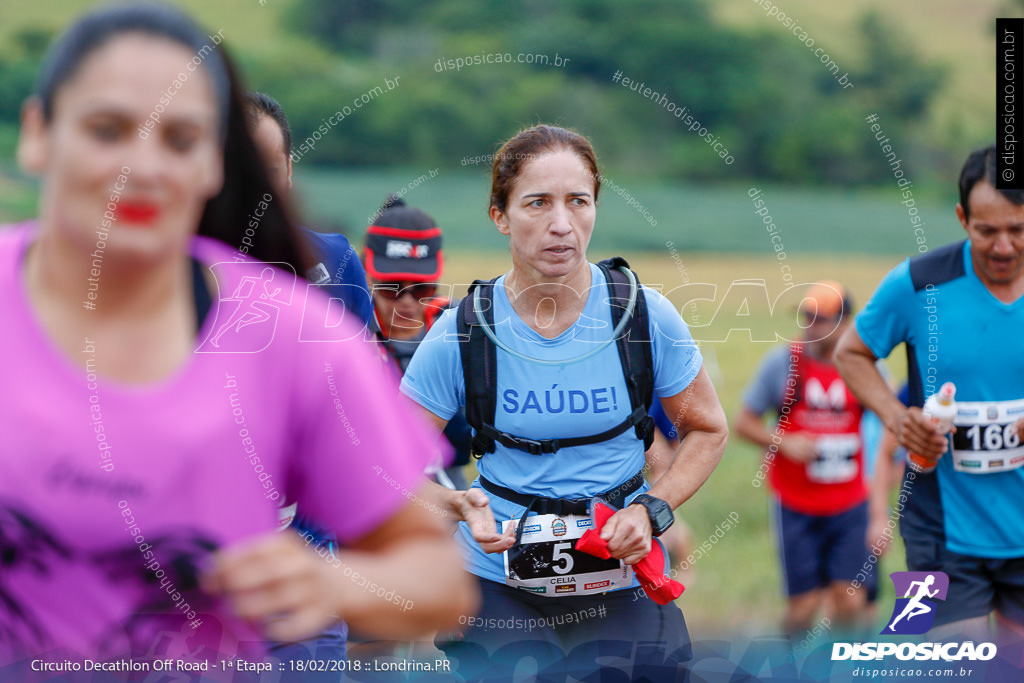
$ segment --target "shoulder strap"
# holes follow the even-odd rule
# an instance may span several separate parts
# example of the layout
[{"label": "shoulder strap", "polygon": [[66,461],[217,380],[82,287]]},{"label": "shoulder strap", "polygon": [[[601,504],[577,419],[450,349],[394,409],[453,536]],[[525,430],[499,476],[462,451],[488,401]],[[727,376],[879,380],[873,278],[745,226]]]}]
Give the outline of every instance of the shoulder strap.
[{"label": "shoulder strap", "polygon": [[[653,443],[655,424],[649,412],[654,399],[653,355],[649,329],[649,319],[645,296],[637,278],[637,295],[632,317],[623,333],[616,341],[623,372],[633,411],[632,419],[638,439],[644,441],[646,451]],[[630,292],[630,281],[620,267],[630,268],[628,264],[621,256],[601,261],[597,264],[604,274],[608,286],[613,328],[618,325],[627,308]]]},{"label": "shoulder strap", "polygon": [[493,328],[494,323],[493,300],[493,286],[497,278],[486,281],[475,280],[458,306],[457,329],[465,386],[466,419],[474,431],[471,447],[471,452],[478,456],[495,451],[494,438],[487,433],[484,427],[494,425],[497,400],[497,349],[481,330],[474,307],[474,290],[479,290],[480,310],[485,322]]},{"label": "shoulder strap", "polygon": [[[476,456],[495,451],[495,442],[536,455],[557,452],[560,448],[592,444],[609,440],[631,428],[635,429],[637,437],[649,448],[654,438],[654,422],[648,413],[653,400],[653,360],[646,302],[638,283],[633,314],[623,333],[616,341],[633,412],[622,422],[600,434],[560,439],[534,440],[499,431],[494,425],[497,402],[497,349],[482,331],[474,309],[475,290],[479,290],[480,308],[484,323],[494,328],[493,288],[496,278],[488,281],[475,281],[459,306],[457,323],[466,394],[466,420],[474,430],[472,450]],[[620,265],[629,268],[624,259],[616,258],[598,263],[608,283],[613,325],[618,325],[628,306],[631,284],[627,276],[618,269]]]}]

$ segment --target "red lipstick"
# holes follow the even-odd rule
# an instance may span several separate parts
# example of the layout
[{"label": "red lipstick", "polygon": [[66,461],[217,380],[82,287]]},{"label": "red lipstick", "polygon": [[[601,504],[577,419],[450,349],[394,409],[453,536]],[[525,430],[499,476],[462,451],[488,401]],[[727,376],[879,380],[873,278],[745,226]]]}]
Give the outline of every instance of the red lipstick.
[{"label": "red lipstick", "polygon": [[116,219],[121,222],[140,224],[150,224],[156,221],[160,214],[160,210],[156,205],[123,201],[118,204],[115,214]]}]

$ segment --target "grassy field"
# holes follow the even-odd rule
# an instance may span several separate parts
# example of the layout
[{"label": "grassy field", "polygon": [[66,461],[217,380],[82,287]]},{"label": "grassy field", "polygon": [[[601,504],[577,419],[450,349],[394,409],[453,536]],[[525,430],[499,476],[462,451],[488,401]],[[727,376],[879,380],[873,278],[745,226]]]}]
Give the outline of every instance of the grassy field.
[{"label": "grassy field", "polygon": [[[758,634],[775,630],[783,605],[779,567],[768,524],[769,495],[764,486],[751,485],[760,464],[759,450],[732,437],[721,463],[707,483],[678,513],[693,527],[695,547],[703,543],[732,512],[739,514],[739,521],[705,556],[694,563],[695,575],[679,602],[696,637],[705,638],[715,634]],[[740,394],[762,356],[774,344],[750,340],[778,335],[797,337],[798,330],[793,309],[784,306],[773,314],[762,298],[750,297],[749,316],[735,315],[737,309],[727,305],[715,316],[715,310],[725,295],[719,294],[718,301],[682,311],[689,322],[705,325],[694,328],[719,395],[730,419],[736,412]],[[776,259],[728,254],[681,254],[684,272],[668,254],[635,253],[625,255],[645,283],[661,284],[676,305],[683,308],[685,300],[669,291],[686,282],[715,284],[722,293],[736,280],[764,280],[771,300],[783,290]],[[846,282],[856,302],[865,302],[892,261],[862,257],[795,256],[787,259],[797,283],[829,278]],[[448,257],[445,282],[454,285],[505,272],[511,265],[505,255],[458,252]],[[897,545],[884,560],[884,572],[903,570],[902,547]],[[880,611],[884,620],[893,605],[892,588],[884,581]],[[899,349],[893,356],[890,368],[897,378],[905,378],[905,362]],[[611,254],[593,250],[590,256],[595,260]]]},{"label": "grassy field", "polygon": [[[665,253],[667,241],[681,251],[774,253],[764,220],[772,220],[786,252],[905,254],[916,248],[913,227],[896,187],[873,191],[844,191],[765,186],[755,182],[724,186],[706,186],[617,177],[611,167],[603,172],[615,183],[602,188],[593,243],[594,248]],[[446,246],[472,250],[505,249],[506,242],[486,217],[490,169],[440,170],[430,179],[430,169],[388,170],[331,170],[300,167],[296,173],[295,184],[313,224],[338,226],[358,241],[388,193],[406,189],[405,201],[430,213],[445,231]],[[941,198],[917,195],[914,208],[920,211],[928,243],[934,246],[956,238],[962,231],[954,216],[955,186],[951,186],[949,194]],[[761,189],[767,215],[755,215],[750,190]]]},{"label": "grassy field", "polygon": [[[670,246],[684,253],[723,252],[775,255],[765,220],[771,221],[786,256],[797,253],[877,255],[881,264],[916,250],[914,230],[896,187],[873,190],[844,191],[765,186],[755,182],[726,186],[705,186],[618,177],[609,169],[606,174],[616,183],[602,188],[593,249],[667,254]],[[499,252],[507,249],[507,240],[496,231],[487,217],[486,205],[490,181],[484,169],[442,170],[430,179],[430,169],[351,170],[307,168],[300,164],[295,173],[295,185],[307,224],[321,230],[345,232],[357,245],[362,241],[366,226],[388,194],[404,190],[407,203],[426,210],[445,231],[446,249]],[[914,208],[920,211],[926,243],[933,248],[963,235],[954,215],[955,186],[943,197],[916,196]],[[4,169],[11,165],[0,164],[0,222],[29,218],[35,214],[35,185]],[[766,215],[757,215],[749,194],[752,189],[760,189]]]}]

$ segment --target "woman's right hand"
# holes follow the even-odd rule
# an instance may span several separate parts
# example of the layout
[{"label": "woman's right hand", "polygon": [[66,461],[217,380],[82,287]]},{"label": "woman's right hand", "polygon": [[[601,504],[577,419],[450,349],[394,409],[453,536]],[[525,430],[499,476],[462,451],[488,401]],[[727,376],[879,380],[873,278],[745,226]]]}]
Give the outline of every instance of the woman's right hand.
[{"label": "woman's right hand", "polygon": [[463,521],[467,522],[473,537],[485,552],[490,553],[503,552],[514,545],[516,528],[516,524],[510,524],[508,529],[503,534],[496,532],[497,526],[487,495],[480,488],[471,488],[465,491],[457,492],[458,497],[454,502],[455,506]]}]

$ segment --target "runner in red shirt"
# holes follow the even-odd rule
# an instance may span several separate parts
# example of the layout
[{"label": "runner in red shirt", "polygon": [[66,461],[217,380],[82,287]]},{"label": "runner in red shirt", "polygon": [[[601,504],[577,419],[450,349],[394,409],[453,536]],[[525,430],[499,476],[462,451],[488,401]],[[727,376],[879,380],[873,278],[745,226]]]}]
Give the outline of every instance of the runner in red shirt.
[{"label": "runner in red shirt", "polygon": [[[829,596],[839,626],[854,627],[864,607],[866,591],[855,578],[867,565],[868,553],[865,542],[867,521],[866,488],[862,474],[862,444],[859,430],[863,409],[841,378],[832,361],[834,346],[848,323],[852,305],[842,284],[829,280],[810,287],[800,307],[805,340],[776,348],[767,354],[746,391],[735,427],[738,435],[765,448],[765,466],[775,499],[773,511],[788,599],[783,627],[790,636],[808,630]],[[772,430],[767,429],[761,417],[771,409],[780,417]]]}]

